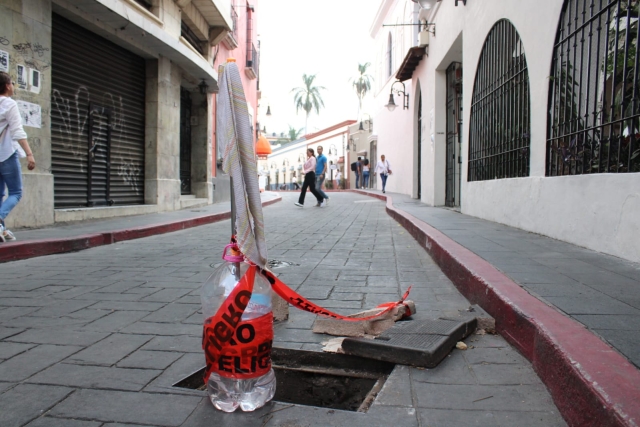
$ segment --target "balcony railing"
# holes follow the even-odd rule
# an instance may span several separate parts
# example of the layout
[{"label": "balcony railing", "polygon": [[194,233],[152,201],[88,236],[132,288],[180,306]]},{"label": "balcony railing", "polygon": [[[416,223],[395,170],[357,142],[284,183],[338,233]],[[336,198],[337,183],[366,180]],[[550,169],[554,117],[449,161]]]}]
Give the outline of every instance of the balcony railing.
[{"label": "balcony railing", "polygon": [[233,4],[231,6],[231,11],[232,29],[231,33],[235,40],[238,40],[238,15],[235,8]]}]

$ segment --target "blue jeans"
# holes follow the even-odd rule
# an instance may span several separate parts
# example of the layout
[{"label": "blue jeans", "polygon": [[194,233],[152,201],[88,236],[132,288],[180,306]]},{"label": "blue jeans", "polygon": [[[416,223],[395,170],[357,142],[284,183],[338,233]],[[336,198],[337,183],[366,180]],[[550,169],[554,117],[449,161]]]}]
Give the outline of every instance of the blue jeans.
[{"label": "blue jeans", "polygon": [[[4,162],[0,162],[0,219],[3,222],[13,208],[15,207],[22,197],[22,188],[21,167],[18,158],[17,151]],[[7,199],[3,201],[5,194],[5,184],[8,190],[8,195]]]},{"label": "blue jeans", "polygon": [[380,175],[380,176],[382,180],[382,190],[385,191],[386,183],[388,176],[389,175],[381,174]]},{"label": "blue jeans", "polygon": [[369,186],[369,182],[370,172],[368,171],[363,171],[363,186],[364,188],[368,188]]},{"label": "blue jeans", "polygon": [[324,192],[321,188],[321,187],[325,180],[325,176],[323,175],[316,175],[316,190],[323,198],[324,199],[328,199],[329,197]]},{"label": "blue jeans", "polygon": [[356,177],[356,181],[355,188],[357,189],[359,188],[359,184],[360,176],[358,172],[355,172]]}]

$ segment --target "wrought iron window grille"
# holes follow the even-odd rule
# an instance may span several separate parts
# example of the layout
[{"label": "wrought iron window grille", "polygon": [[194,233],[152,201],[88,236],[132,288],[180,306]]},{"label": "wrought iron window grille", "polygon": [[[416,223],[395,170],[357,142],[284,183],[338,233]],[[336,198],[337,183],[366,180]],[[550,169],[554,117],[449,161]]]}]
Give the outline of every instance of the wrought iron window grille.
[{"label": "wrought iron window grille", "polygon": [[548,117],[546,176],[576,175],[596,173],[613,173],[640,172],[640,87],[639,60],[637,54],[640,11],[640,0],[566,0],[560,17],[554,49],[550,80]]},{"label": "wrought iron window grille", "polygon": [[530,176],[530,94],[527,64],[524,48],[517,31],[510,21],[503,19],[496,23],[486,38],[476,73],[473,92],[470,120],[469,141],[468,181],[475,181]]}]

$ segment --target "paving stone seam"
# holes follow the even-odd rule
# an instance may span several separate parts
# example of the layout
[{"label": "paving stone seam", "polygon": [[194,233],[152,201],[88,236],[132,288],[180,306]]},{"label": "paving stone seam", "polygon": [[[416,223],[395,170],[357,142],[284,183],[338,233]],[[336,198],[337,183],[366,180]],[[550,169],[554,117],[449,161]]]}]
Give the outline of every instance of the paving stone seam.
[{"label": "paving stone seam", "polygon": [[459,244],[428,224],[395,207],[391,196],[354,190],[353,192],[386,201],[386,212],[401,224],[428,252],[465,297],[478,304],[495,318],[499,332],[531,362],[534,369],[548,389],[561,414],[570,425],[581,426],[638,426],[640,422],[640,372],[625,358],[578,322],[540,301],[488,262],[470,250]]}]

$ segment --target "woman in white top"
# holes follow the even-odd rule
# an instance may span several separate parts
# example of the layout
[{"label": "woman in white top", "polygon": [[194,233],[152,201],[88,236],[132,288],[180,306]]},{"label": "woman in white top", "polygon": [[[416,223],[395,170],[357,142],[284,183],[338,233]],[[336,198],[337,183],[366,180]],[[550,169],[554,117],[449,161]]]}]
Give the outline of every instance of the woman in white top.
[{"label": "woman in white top", "polygon": [[[12,232],[6,229],[4,221],[10,212],[22,198],[22,187],[21,168],[18,157],[27,157],[27,165],[29,170],[33,170],[35,166],[35,161],[27,140],[27,136],[22,126],[22,122],[16,102],[10,98],[14,93],[14,85],[9,74],[0,71],[0,242],[12,241],[16,239]],[[8,190],[8,198],[3,202],[6,186]]]},{"label": "woman in white top", "polygon": [[315,187],[315,178],[316,160],[315,153],[313,148],[309,148],[307,151],[307,161],[304,163],[303,170],[305,174],[300,196],[299,201],[295,203],[296,206],[303,207],[307,188],[309,188],[313,195],[316,197],[317,201],[316,207],[324,207],[324,199],[317,191]]},{"label": "woman in white top", "polygon": [[366,157],[363,161],[362,165],[363,181],[363,185],[362,189],[368,189],[369,185],[370,169],[370,165],[369,161]]},{"label": "woman in white top", "polygon": [[392,173],[389,162],[385,159],[385,155],[381,155],[381,160],[377,162],[376,168],[375,169],[374,174],[379,173],[382,180],[382,192],[385,193],[386,182],[389,175]]}]

